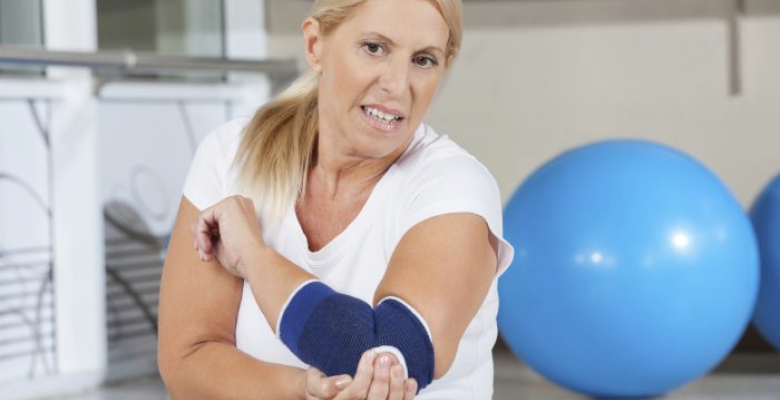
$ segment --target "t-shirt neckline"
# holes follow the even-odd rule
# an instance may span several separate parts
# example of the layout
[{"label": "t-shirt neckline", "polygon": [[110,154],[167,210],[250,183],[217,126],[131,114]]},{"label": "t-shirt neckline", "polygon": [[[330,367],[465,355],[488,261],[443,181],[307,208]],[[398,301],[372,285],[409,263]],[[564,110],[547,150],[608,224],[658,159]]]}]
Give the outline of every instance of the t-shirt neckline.
[{"label": "t-shirt neckline", "polygon": [[[313,252],[309,250],[308,242],[296,213],[294,205],[288,208],[287,218],[292,225],[303,256],[309,265],[314,267],[323,265],[348,248],[348,244],[364,230],[371,222],[371,217],[377,215],[374,211],[381,200],[388,197],[384,195],[391,180],[397,169],[398,161],[392,164],[376,184],[365,203],[357,215],[340,233],[324,246],[318,250]],[[424,135],[424,124],[415,131],[412,139],[399,160],[403,159],[408,153]]]},{"label": "t-shirt neckline", "polygon": [[359,232],[370,223],[369,219],[376,207],[376,203],[381,199],[385,197],[383,194],[388,184],[390,177],[394,174],[395,168],[394,163],[383,175],[372,190],[363,206],[354,219],[338,234],[320,249],[316,251],[309,250],[308,241],[301,225],[294,207],[290,207],[288,214],[288,218],[290,218],[295,230],[295,235],[304,256],[310,265],[314,266],[326,263],[331,259],[347,248],[349,243],[354,237],[358,236]]}]

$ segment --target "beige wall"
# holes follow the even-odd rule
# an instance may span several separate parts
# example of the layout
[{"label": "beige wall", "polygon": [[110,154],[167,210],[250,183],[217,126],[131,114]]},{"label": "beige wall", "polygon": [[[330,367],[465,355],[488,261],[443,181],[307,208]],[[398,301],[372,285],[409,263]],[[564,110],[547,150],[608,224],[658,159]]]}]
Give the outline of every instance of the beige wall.
[{"label": "beige wall", "polygon": [[[746,0],[746,13],[739,16],[736,30],[730,30],[729,16],[737,0],[466,0],[465,4],[466,30],[462,53],[426,121],[440,132],[447,133],[486,164],[497,179],[505,199],[539,165],[567,148],[605,138],[636,137],[659,141],[689,152],[717,172],[745,205],[749,205],[769,178],[780,171],[780,0]],[[311,2],[298,0],[267,0],[270,56],[301,56],[301,40],[297,30]],[[731,75],[740,78],[743,92],[732,96]],[[739,55],[736,63],[730,62],[733,49]],[[737,37],[738,47],[730,46],[730,38]]]}]

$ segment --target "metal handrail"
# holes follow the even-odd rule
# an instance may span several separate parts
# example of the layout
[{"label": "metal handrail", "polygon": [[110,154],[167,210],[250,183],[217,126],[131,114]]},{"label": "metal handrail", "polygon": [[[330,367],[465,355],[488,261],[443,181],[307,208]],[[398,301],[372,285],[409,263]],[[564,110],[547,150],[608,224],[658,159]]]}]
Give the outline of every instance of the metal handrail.
[{"label": "metal handrail", "polygon": [[278,76],[289,76],[299,73],[295,60],[264,60],[226,59],[211,57],[198,57],[170,56],[151,53],[136,52],[129,50],[115,52],[107,51],[87,52],[57,51],[8,46],[0,46],[0,64],[76,67],[84,67],[100,70],[116,70],[127,73],[144,73],[164,71],[202,71],[225,72],[243,72],[262,73]]}]

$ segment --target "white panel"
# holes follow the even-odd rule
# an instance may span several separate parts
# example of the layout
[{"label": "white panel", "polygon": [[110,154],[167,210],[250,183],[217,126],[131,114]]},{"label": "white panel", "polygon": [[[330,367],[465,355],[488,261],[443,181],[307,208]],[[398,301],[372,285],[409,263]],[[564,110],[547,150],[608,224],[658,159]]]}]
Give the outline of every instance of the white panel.
[{"label": "white panel", "polygon": [[[107,287],[109,381],[156,372],[156,345],[155,324],[157,312],[159,284],[168,236],[177,213],[184,180],[196,147],[207,133],[226,119],[226,101],[208,100],[207,89],[200,88],[195,99],[185,97],[173,101],[164,88],[113,85],[100,105],[103,205],[105,215]],[[215,86],[211,98],[218,98],[221,88]]]},{"label": "white panel", "polygon": [[[11,249],[46,246],[50,245],[49,234],[49,197],[48,150],[45,137],[36,124],[33,109],[27,101],[17,101],[0,103],[0,121],[4,121],[0,129],[0,197],[4,198],[5,207],[0,208],[0,248]],[[38,116],[43,119],[47,118],[46,114],[36,111]]]},{"label": "white panel", "polygon": [[120,201],[130,204],[147,225],[148,232],[157,235],[167,234],[173,223],[180,198],[182,185],[195,147],[204,134],[225,120],[225,105],[221,103],[188,104],[171,102],[127,103],[114,101],[102,103],[100,108],[101,128],[103,201]]},{"label": "white panel", "polygon": [[49,106],[47,101],[18,100],[0,103],[0,167],[0,382],[5,383],[39,378],[56,373],[55,354],[55,332],[51,274],[52,267],[50,205],[49,149],[47,145],[46,128],[49,122],[48,114]]}]

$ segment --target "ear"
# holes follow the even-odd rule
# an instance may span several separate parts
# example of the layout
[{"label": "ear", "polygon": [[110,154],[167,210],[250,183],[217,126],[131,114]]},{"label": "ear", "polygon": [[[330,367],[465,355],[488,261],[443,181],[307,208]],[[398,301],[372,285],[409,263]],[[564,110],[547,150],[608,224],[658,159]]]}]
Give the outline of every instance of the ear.
[{"label": "ear", "polygon": [[305,51],[307,62],[310,68],[316,72],[321,72],[322,69],[321,62],[323,41],[324,39],[321,33],[319,21],[313,18],[308,18],[302,23],[302,28],[304,37]]}]

